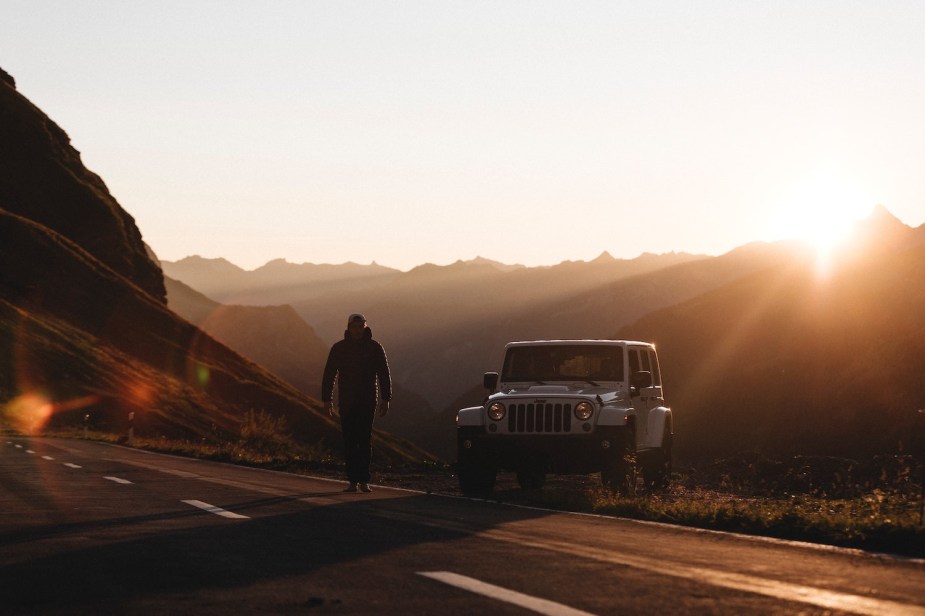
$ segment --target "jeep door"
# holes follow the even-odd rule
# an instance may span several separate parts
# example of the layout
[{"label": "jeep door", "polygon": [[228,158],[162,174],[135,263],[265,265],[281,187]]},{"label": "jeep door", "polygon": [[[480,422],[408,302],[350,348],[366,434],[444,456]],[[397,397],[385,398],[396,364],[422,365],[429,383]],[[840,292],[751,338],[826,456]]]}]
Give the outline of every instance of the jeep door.
[{"label": "jeep door", "polygon": [[640,388],[636,395],[632,395],[632,401],[636,414],[636,441],[637,451],[660,446],[661,432],[657,426],[650,426],[657,418],[653,416],[652,410],[662,405],[662,391],[658,361],[654,350],[647,347],[628,347],[628,360],[630,375],[641,371],[650,372],[652,380],[651,386]]}]

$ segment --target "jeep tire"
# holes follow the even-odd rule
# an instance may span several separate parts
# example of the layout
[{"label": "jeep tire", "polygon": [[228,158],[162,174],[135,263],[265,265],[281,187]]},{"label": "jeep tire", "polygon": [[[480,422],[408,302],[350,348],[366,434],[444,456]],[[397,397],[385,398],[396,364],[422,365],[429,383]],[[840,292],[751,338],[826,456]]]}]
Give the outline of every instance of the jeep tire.
[{"label": "jeep tire", "polygon": [[484,498],[490,496],[494,488],[497,472],[495,467],[483,460],[468,456],[460,456],[457,471],[460,489],[464,496],[469,497]]},{"label": "jeep tire", "polygon": [[614,448],[612,453],[605,462],[601,474],[602,485],[607,488],[623,496],[635,496],[637,475],[634,436],[630,433],[620,446]]},{"label": "jeep tire", "polygon": [[662,446],[658,449],[647,463],[643,465],[643,475],[647,488],[652,489],[666,489],[670,484],[672,469],[672,455],[673,435],[671,432],[670,427],[666,425],[663,433]]},{"label": "jeep tire", "polygon": [[546,480],[546,472],[542,467],[536,466],[516,470],[516,474],[517,482],[521,489],[527,490],[534,489],[538,489],[542,488]]}]

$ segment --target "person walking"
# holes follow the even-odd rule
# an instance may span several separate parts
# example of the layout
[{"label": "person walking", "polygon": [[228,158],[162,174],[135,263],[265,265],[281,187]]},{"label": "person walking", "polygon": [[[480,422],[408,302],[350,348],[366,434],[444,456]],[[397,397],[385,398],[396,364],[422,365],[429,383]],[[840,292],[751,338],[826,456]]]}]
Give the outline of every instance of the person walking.
[{"label": "person walking", "polygon": [[345,492],[370,492],[371,433],[376,410],[382,418],[388,413],[391,396],[391,382],[387,359],[383,346],[373,339],[365,317],[361,314],[356,313],[349,316],[344,338],[331,347],[324,371],[322,382],[322,398],[332,418],[336,414],[333,397],[335,380],[338,386],[339,411],[344,442],[346,472],[349,484]]}]

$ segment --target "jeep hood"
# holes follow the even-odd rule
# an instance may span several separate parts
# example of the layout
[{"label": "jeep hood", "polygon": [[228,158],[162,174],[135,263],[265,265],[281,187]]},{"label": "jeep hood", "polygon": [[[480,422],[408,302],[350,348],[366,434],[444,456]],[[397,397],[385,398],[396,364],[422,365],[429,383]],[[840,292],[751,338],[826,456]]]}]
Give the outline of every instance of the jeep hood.
[{"label": "jeep hood", "polygon": [[566,397],[585,396],[594,397],[599,396],[603,399],[613,398],[619,393],[623,391],[622,385],[613,386],[595,386],[588,383],[566,383],[562,384],[538,384],[526,386],[510,387],[500,389],[493,397],[499,394],[503,396],[525,396],[529,397],[542,396],[557,396]]}]

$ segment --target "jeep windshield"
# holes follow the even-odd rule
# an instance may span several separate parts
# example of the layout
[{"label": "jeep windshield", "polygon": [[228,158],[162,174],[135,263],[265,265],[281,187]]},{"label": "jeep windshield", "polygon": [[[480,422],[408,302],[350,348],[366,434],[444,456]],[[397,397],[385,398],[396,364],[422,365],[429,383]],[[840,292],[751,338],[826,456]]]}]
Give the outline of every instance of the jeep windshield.
[{"label": "jeep windshield", "polygon": [[549,346],[521,346],[509,348],[505,357],[501,378],[505,382],[570,382],[581,381],[593,384],[597,381],[621,381],[623,377],[623,348],[617,346],[595,345],[551,345]]}]

